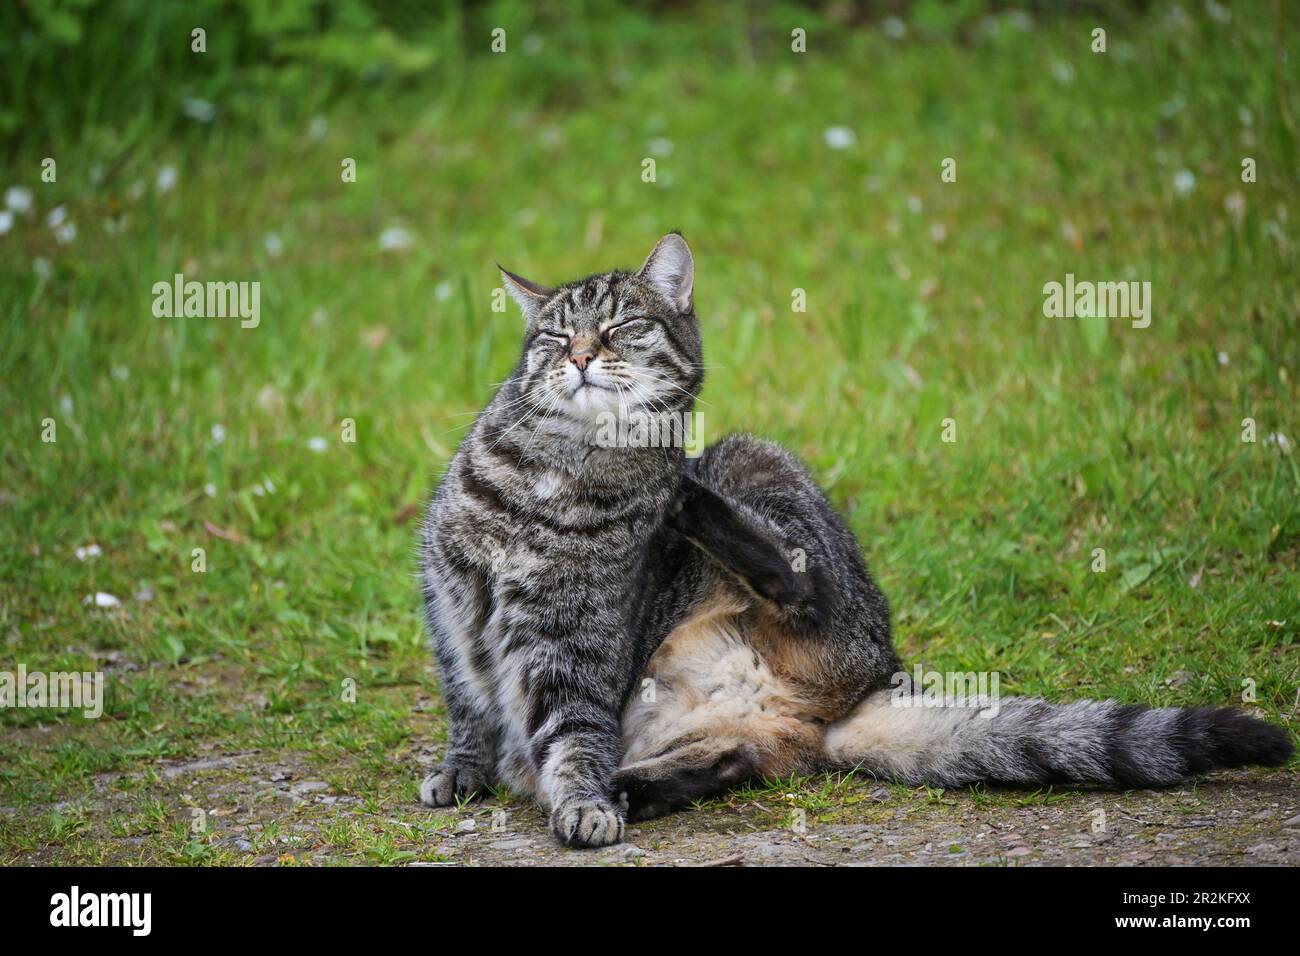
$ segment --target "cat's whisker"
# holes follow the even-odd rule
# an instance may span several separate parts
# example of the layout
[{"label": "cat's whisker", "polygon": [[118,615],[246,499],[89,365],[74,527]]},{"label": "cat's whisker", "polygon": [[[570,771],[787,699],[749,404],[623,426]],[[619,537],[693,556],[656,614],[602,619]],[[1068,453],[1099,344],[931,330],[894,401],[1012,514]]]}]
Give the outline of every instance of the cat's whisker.
[{"label": "cat's whisker", "polygon": [[711,407],[711,403],[706,402],[683,387],[669,379],[653,374],[646,369],[629,366],[626,372],[634,378],[643,377],[659,384],[667,385],[678,390],[692,400],[700,404]]},{"label": "cat's whisker", "polygon": [[[544,408],[535,405],[527,411],[492,443],[487,450],[491,451],[516,428],[521,424],[529,419],[530,415],[536,414],[539,411],[544,411]],[[544,407],[549,409],[549,405]]]},{"label": "cat's whisker", "polygon": [[563,393],[557,391],[542,420],[536,427],[533,434],[522,453],[525,458],[534,441],[545,432],[546,427],[551,420],[562,412],[562,402],[566,397]]}]

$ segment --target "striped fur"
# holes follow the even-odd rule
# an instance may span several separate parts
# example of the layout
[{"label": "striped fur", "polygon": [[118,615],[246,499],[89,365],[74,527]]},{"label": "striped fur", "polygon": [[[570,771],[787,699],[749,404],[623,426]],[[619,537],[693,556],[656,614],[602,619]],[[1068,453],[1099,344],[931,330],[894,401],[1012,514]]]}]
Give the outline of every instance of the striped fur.
[{"label": "striped fur", "polygon": [[479,417],[457,452],[429,508],[423,532],[422,559],[426,621],[438,661],[451,728],[447,759],[423,782],[422,800],[444,806],[497,780],[531,795],[550,810],[553,831],[566,844],[585,846],[616,842],[624,823],[610,788],[622,754],[619,714],[630,681],[649,653],[635,645],[652,639],[633,619],[646,598],[647,556],[677,489],[684,456],[682,448],[601,446],[592,442],[601,413],[632,408],[664,413],[690,409],[702,380],[700,342],[691,300],[691,255],[680,235],[661,240],[639,273],[611,272],[549,290],[502,270],[504,279],[526,314],[525,349],[517,368]]},{"label": "striped fur", "polygon": [[422,543],[424,603],[451,726],[447,757],[421,785],[422,800],[442,807],[499,781],[549,807],[554,835],[569,846],[598,846],[620,840],[625,820],[654,816],[752,777],[857,766],[905,782],[956,785],[982,780],[1029,784],[1063,781],[1137,787],[1169,783],[1211,767],[1284,762],[1292,751],[1288,732],[1231,710],[1146,709],[1108,702],[1054,705],[1038,700],[1002,700],[997,717],[979,717],[977,708],[907,708],[892,706],[891,679],[903,670],[891,644],[887,603],[871,578],[852,534],[802,465],[777,445],[747,436],[730,436],[691,460],[678,448],[605,447],[592,438],[600,414],[629,408],[670,414],[690,411],[702,381],[700,337],[693,306],[693,259],[683,239],[673,233],[661,240],[638,273],[609,272],[550,290],[502,270],[526,317],[525,346],[519,364],[464,439],[429,507]]},{"label": "striped fur", "polygon": [[983,781],[1008,784],[1085,783],[1127,788],[1171,785],[1204,770],[1250,764],[1276,765],[1285,762],[1293,751],[1286,731],[1227,708],[1150,708],[1107,701],[1083,701],[1058,706],[1039,699],[1001,699],[992,718],[981,717],[976,706],[929,708],[895,707],[892,691],[867,697],[850,715],[827,730],[825,742],[829,765],[867,767],[880,775],[910,783],[958,786]]}]

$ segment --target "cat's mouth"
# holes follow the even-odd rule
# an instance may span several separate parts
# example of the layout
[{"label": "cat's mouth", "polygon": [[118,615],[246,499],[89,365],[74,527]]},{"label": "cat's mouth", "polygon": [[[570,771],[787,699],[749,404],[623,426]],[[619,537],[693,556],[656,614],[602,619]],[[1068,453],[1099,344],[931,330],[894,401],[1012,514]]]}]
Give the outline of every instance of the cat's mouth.
[{"label": "cat's mouth", "polygon": [[591,389],[603,391],[613,391],[613,389],[595,382],[589,379],[580,382],[571,393],[575,395],[587,389]]}]

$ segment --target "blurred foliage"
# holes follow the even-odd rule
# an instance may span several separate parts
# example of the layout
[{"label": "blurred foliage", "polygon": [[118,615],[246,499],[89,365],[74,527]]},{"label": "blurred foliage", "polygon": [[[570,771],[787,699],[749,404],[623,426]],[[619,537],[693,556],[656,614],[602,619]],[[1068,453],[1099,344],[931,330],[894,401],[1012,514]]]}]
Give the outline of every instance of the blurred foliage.
[{"label": "blurred foliage", "polygon": [[[628,67],[627,53],[653,50],[660,21],[670,15],[689,18],[716,32],[713,42],[721,58],[754,41],[757,32],[782,43],[792,22],[817,32],[820,46],[837,45],[832,27],[848,28],[903,15],[917,34],[931,39],[960,37],[987,14],[1009,7],[994,0],[943,0],[740,4],[649,2],[621,4],[608,0],[582,0],[551,5],[458,0],[14,0],[0,5],[0,141],[11,153],[19,140],[29,145],[93,136],[103,126],[130,142],[148,131],[165,134],[200,121],[274,122],[320,110],[339,95],[388,94],[413,86],[444,96],[469,81],[468,56],[487,56],[492,30],[501,28],[531,56],[503,58],[500,74],[503,89],[518,88],[516,70],[527,70],[531,96],[576,100],[592,93],[592,76],[608,76]],[[1045,15],[1076,7],[1128,9],[1128,3],[1030,2],[1019,5]],[[193,52],[193,30],[205,30],[205,52]],[[537,57],[544,43],[566,55]]]},{"label": "blurred foliage", "polygon": [[[267,95],[293,99],[309,107],[349,84],[382,82],[424,73],[438,64],[443,29],[459,32],[461,12],[457,5],[355,0],[23,0],[0,7],[0,137],[63,136],[97,123],[112,123],[143,113],[179,120],[186,116],[185,104],[200,101],[236,115],[260,113],[258,100]],[[193,49],[195,29],[205,30],[203,52]],[[206,108],[190,106],[189,115],[207,115]]]}]

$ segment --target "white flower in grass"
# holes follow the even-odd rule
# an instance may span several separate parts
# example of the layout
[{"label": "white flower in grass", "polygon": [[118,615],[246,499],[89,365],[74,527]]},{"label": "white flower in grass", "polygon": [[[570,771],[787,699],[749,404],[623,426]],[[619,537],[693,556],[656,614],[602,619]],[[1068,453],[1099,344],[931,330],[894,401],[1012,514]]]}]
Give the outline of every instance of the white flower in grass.
[{"label": "white flower in grass", "polygon": [[102,552],[100,546],[93,542],[85,546],[80,546],[75,549],[76,558],[80,561],[84,561],[101,556]]},{"label": "white flower in grass", "polygon": [[43,257],[38,257],[33,260],[33,267],[39,278],[46,280],[52,276],[53,268],[51,262],[47,259]]},{"label": "white flower in grass", "polygon": [[196,97],[187,97],[182,104],[182,110],[185,115],[201,123],[209,123],[214,119],[217,112],[216,106],[210,102]]},{"label": "white flower in grass", "polygon": [[119,607],[121,602],[118,598],[111,594],[106,592],[96,592],[92,595],[87,595],[83,600],[83,604],[87,606],[93,606],[98,608],[109,609]]},{"label": "white flower in grass", "polygon": [[842,126],[831,126],[824,131],[823,136],[826,145],[832,149],[846,149],[852,146],[856,140],[854,132],[850,128]]},{"label": "white flower in grass", "polygon": [[400,226],[393,226],[384,230],[379,237],[379,247],[385,251],[401,251],[411,247],[414,240],[410,232]]},{"label": "white flower in grass", "polygon": [[309,449],[315,452],[323,452],[327,450],[328,444],[326,438],[315,436],[310,438],[307,444]]},{"label": "white flower in grass", "polygon": [[217,492],[216,485],[210,482],[204,484],[204,492],[207,497],[215,497]]},{"label": "white flower in grass", "polygon": [[1225,197],[1224,203],[1225,209],[1231,219],[1236,223],[1240,223],[1244,217],[1246,206],[1246,200],[1244,195],[1241,191],[1237,190]]},{"label": "white flower in grass", "polygon": [[1213,0],[1206,0],[1204,7],[1207,14],[1213,19],[1222,23],[1227,23],[1231,21],[1231,12],[1227,7]]},{"label": "white flower in grass", "polygon": [[74,403],[72,397],[65,394],[60,399],[59,404],[61,412],[65,415],[70,416],[73,414],[74,408]]},{"label": "white flower in grass", "polygon": [[52,228],[57,228],[65,222],[67,217],[66,205],[59,205],[50,211],[46,218],[46,223]]},{"label": "white flower in grass", "polygon": [[1278,432],[1271,432],[1267,437],[1266,442],[1277,447],[1279,451],[1285,454],[1290,452],[1292,446],[1290,441],[1285,434]]},{"label": "white flower in grass", "polygon": [[14,215],[10,210],[0,210],[0,235],[7,234],[12,228],[14,221]]},{"label": "white flower in grass", "polygon": [[1052,73],[1055,79],[1060,83],[1064,85],[1069,85],[1074,81],[1075,75],[1075,70],[1072,64],[1066,61],[1055,61],[1052,67]]},{"label": "white flower in grass", "polygon": [[647,149],[651,156],[662,157],[667,157],[672,155],[675,145],[672,140],[665,137],[657,137],[650,140],[647,145]]},{"label": "white flower in grass", "polygon": [[443,280],[436,285],[434,291],[435,301],[444,302],[450,299],[454,293],[454,287],[452,282],[448,280]]},{"label": "white flower in grass", "polygon": [[907,198],[906,202],[908,210],[913,214],[918,215],[923,211],[923,202],[921,198],[915,194],[911,194]]},{"label": "white flower in grass", "polygon": [[212,426],[211,431],[211,437],[214,444],[223,444],[227,435],[224,425],[217,423]]},{"label": "white flower in grass", "polygon": [[882,31],[886,37],[892,40],[900,40],[907,36],[908,29],[905,21],[896,16],[888,16],[882,22],[881,27]]},{"label": "white flower in grass", "polygon": [[324,116],[318,115],[311,119],[308,130],[308,137],[314,141],[320,141],[327,135],[329,127],[327,119]]},{"label": "white flower in grass", "polygon": [[130,375],[130,368],[124,365],[116,365],[111,368],[111,374],[114,379],[118,381],[125,381],[129,379]]},{"label": "white flower in grass", "polygon": [[6,207],[16,213],[24,213],[30,210],[33,202],[31,191],[23,187],[14,186],[7,189],[5,193],[5,203]]},{"label": "white flower in grass", "polygon": [[1196,183],[1196,177],[1190,170],[1182,169],[1175,173],[1173,181],[1173,186],[1176,193],[1181,196],[1189,195],[1195,187]]},{"label": "white flower in grass", "polygon": [[267,233],[263,239],[263,244],[266,251],[272,258],[279,257],[283,252],[284,248],[283,241],[277,233]]},{"label": "white flower in grass", "polygon": [[1229,363],[1229,357],[1226,352],[1222,351],[1217,352],[1217,361],[1220,366],[1227,366]]},{"label": "white flower in grass", "polygon": [[1032,16],[1026,11],[1018,9],[1013,9],[1004,15],[1004,19],[1007,24],[1023,32],[1031,31],[1034,27],[1034,22]]},{"label": "white flower in grass", "polygon": [[63,245],[69,244],[75,239],[77,232],[77,228],[74,222],[66,222],[55,228],[54,233],[57,242]]},{"label": "white flower in grass", "polygon": [[159,171],[156,180],[156,189],[160,194],[164,194],[172,190],[177,184],[179,177],[178,172],[175,166],[169,164],[162,167]]}]

